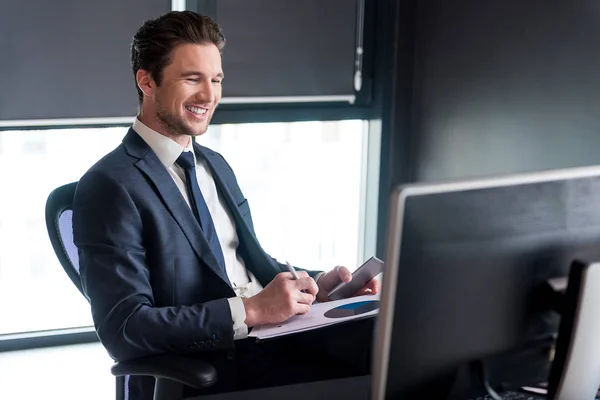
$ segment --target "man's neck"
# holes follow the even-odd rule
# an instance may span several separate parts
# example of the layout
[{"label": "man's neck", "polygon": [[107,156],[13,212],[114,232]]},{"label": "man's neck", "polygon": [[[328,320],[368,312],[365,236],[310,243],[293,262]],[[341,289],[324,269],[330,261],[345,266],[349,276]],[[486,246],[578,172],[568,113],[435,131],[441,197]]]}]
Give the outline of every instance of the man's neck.
[{"label": "man's neck", "polygon": [[191,138],[185,135],[176,135],[167,131],[163,124],[153,115],[142,110],[137,117],[141,122],[149,128],[162,135],[172,140],[177,143],[183,147],[187,147]]}]

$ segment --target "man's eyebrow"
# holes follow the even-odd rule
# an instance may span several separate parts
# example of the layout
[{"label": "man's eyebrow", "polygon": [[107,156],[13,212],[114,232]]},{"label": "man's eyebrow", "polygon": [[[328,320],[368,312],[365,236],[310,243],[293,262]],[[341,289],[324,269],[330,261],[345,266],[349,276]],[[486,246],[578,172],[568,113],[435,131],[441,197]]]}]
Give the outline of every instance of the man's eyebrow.
[{"label": "man's eyebrow", "polygon": [[[198,71],[185,71],[180,75],[181,77],[200,76],[204,76],[207,75],[203,73]],[[224,74],[221,72],[217,74],[216,77],[223,79],[224,78]]]},{"label": "man's eyebrow", "polygon": [[180,74],[181,77],[198,76],[203,76],[204,74],[198,71],[185,71]]}]

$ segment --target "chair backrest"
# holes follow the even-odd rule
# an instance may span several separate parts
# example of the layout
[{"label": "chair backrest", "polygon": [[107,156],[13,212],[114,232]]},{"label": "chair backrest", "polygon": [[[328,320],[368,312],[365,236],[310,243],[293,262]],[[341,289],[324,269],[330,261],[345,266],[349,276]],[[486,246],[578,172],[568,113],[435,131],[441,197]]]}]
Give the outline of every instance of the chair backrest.
[{"label": "chair backrest", "polygon": [[85,297],[80,280],[78,252],[73,240],[72,217],[72,206],[77,182],[73,182],[54,189],[48,197],[45,211],[46,225],[52,246],[59,261],[65,271],[73,283]]}]

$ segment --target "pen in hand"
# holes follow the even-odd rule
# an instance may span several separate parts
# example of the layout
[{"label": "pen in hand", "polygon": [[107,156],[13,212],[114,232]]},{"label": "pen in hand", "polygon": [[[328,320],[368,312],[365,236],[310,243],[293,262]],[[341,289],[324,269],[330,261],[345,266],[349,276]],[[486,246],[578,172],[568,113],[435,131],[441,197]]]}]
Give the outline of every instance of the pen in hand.
[{"label": "pen in hand", "polygon": [[289,272],[291,273],[293,281],[294,280],[298,280],[299,278],[297,274],[297,273],[293,267],[290,263],[286,261],[286,264]]},{"label": "pen in hand", "polygon": [[[291,273],[293,281],[294,280],[298,280],[299,278],[296,271],[292,265],[287,261],[286,262],[287,268],[290,273]],[[307,291],[305,290],[301,290],[302,293],[307,293]]]}]

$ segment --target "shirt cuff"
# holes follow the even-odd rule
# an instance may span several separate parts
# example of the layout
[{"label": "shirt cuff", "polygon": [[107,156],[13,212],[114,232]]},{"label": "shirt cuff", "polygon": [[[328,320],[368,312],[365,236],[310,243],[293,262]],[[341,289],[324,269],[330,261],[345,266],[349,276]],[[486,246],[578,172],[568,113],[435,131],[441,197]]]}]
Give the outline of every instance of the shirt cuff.
[{"label": "shirt cuff", "polygon": [[248,327],[245,323],[246,315],[245,308],[242,299],[238,297],[227,298],[230,308],[233,322],[234,340],[244,339],[248,337]]}]

